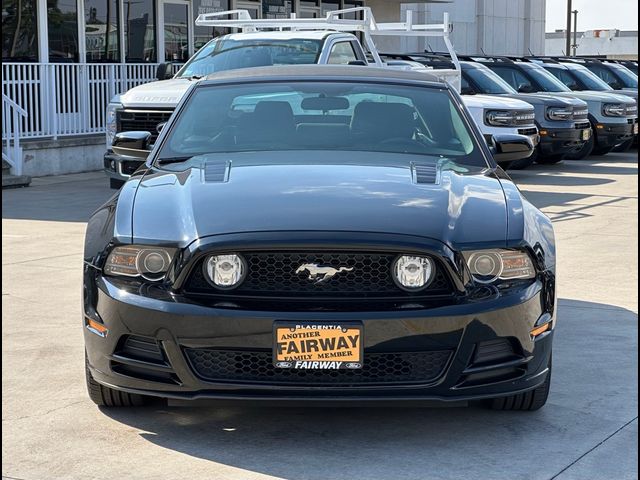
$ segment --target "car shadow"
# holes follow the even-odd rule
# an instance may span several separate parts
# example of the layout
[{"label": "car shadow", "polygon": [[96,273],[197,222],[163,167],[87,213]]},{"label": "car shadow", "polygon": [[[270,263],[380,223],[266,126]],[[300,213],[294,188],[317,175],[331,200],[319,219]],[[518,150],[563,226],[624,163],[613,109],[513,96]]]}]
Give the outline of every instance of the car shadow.
[{"label": "car shadow", "polygon": [[[195,408],[179,407],[153,407],[133,409],[102,409],[104,414],[137,430],[139,436],[155,445],[194,457],[252,472],[288,479],[321,479],[334,478],[387,479],[450,478],[464,466],[473,470],[474,478],[529,478],[533,459],[521,453],[529,451],[546,460],[537,466],[537,478],[550,478],[577,457],[575,452],[586,451],[616,429],[610,422],[634,417],[637,403],[637,314],[624,308],[575,300],[559,300],[559,323],[556,330],[552,391],[547,406],[536,412],[496,412],[481,407],[419,408],[399,404],[383,407],[264,407],[242,404]],[[598,351],[598,362],[593,361],[593,351]],[[596,321],[606,315],[607,322]],[[502,470],[506,476],[495,475]]]}]

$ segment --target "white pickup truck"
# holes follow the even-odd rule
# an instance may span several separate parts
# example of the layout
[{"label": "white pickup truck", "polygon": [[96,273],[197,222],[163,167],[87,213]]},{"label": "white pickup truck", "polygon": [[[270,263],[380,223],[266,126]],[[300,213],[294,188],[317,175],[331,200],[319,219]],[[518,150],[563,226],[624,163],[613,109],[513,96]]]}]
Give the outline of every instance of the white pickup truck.
[{"label": "white pickup truck", "polygon": [[[117,155],[111,149],[111,144],[116,133],[128,131],[147,131],[151,133],[150,144],[154,142],[160,130],[192,83],[212,73],[225,70],[269,65],[318,64],[371,65],[413,69],[414,65],[404,62],[386,63],[382,61],[371,36],[412,34],[443,37],[457,69],[428,71],[455,86],[459,90],[460,82],[459,64],[448,38],[450,27],[446,13],[443,25],[414,25],[409,16],[404,23],[376,23],[368,7],[333,11],[324,19],[251,19],[247,11],[239,10],[201,15],[196,21],[197,25],[214,26],[240,29],[242,33],[235,33],[215,38],[202,47],[173,77],[138,86],[112,99],[107,109],[107,152],[104,157],[104,167],[113,188],[118,188],[143,163],[140,158]],[[531,105],[520,100],[481,95],[463,97],[464,102],[480,129],[487,138],[496,133],[510,133],[527,135],[537,144],[538,138],[534,109]],[[363,20],[344,20],[342,15],[360,13]],[[161,65],[158,69],[162,77],[167,68]],[[359,33],[363,39],[362,44],[354,33]],[[497,121],[488,123],[486,119],[494,117]],[[220,19],[225,16],[237,16],[233,19]]]}]

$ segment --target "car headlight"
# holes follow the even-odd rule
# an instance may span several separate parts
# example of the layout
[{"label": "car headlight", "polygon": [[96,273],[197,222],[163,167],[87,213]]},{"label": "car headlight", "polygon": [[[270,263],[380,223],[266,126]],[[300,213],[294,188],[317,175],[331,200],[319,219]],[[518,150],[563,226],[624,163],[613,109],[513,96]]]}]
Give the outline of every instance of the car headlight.
[{"label": "car headlight", "polygon": [[404,255],[397,258],[392,267],[393,278],[398,286],[404,290],[413,291],[417,291],[426,288],[432,280],[435,272],[433,261],[429,257]]},{"label": "car headlight", "polygon": [[512,127],[527,124],[532,124],[535,118],[535,113],[530,112],[503,110],[488,110],[485,114],[485,122],[487,125],[498,126],[508,126]]},{"label": "car headlight", "polygon": [[626,110],[626,115],[628,116],[632,116],[637,115],[637,111],[638,111],[637,105],[627,105]]},{"label": "car headlight", "polygon": [[130,245],[132,246],[119,246],[114,248],[108,256],[105,264],[103,270],[106,275],[120,276],[139,277],[153,281],[161,280],[167,272],[177,249],[159,247]]},{"label": "car headlight", "polygon": [[105,129],[106,127],[106,138],[107,148],[110,149],[112,145],[114,137],[117,132],[117,111],[122,109],[124,107],[118,103],[109,103],[107,107],[106,114]]},{"label": "car headlight", "polygon": [[561,107],[550,107],[546,109],[546,115],[549,120],[559,121],[563,121],[570,120],[574,117],[574,113],[573,109]]},{"label": "car headlight", "polygon": [[247,267],[243,258],[236,254],[211,255],[204,263],[204,274],[208,282],[218,289],[232,289],[240,285],[246,275]]},{"label": "car headlight", "polygon": [[626,116],[627,107],[623,104],[603,104],[603,115],[608,116]]},{"label": "car headlight", "polygon": [[491,283],[499,280],[530,279],[535,277],[535,268],[529,255],[525,251],[511,250],[495,249],[493,250],[486,250],[463,252],[466,262],[471,274],[476,282],[481,283]]}]

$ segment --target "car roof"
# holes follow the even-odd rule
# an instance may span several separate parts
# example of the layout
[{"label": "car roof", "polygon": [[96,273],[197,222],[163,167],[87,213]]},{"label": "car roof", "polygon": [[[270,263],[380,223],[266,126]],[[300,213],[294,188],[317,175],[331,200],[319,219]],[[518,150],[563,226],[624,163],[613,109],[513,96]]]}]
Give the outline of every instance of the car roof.
[{"label": "car roof", "polygon": [[197,85],[212,83],[235,81],[256,81],[283,80],[294,81],[298,79],[307,80],[350,80],[397,81],[411,83],[419,83],[430,86],[446,88],[446,84],[435,76],[424,71],[413,71],[367,66],[300,65],[293,65],[289,66],[270,66],[228,70],[210,74]]},{"label": "car roof", "polygon": [[353,36],[352,34],[328,30],[312,30],[308,31],[265,31],[253,32],[233,33],[225,35],[219,39],[238,41],[249,40],[287,40],[298,39],[319,40],[323,40],[330,35]]}]

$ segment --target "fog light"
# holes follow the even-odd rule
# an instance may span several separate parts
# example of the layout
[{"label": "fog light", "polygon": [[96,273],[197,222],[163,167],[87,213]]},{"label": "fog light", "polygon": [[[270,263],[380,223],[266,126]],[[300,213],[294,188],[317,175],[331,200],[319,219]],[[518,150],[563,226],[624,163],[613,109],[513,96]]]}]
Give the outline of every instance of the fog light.
[{"label": "fog light", "polygon": [[221,289],[231,289],[237,287],[244,279],[247,270],[245,262],[243,258],[236,254],[227,254],[225,255],[218,255],[209,257],[204,264],[204,271],[206,279],[215,287]]},{"label": "fog light", "polygon": [[401,288],[414,291],[426,288],[432,279],[434,272],[433,262],[428,257],[414,256],[400,256],[395,261],[392,269],[394,279]]}]

